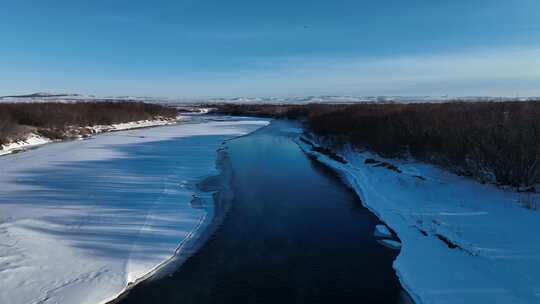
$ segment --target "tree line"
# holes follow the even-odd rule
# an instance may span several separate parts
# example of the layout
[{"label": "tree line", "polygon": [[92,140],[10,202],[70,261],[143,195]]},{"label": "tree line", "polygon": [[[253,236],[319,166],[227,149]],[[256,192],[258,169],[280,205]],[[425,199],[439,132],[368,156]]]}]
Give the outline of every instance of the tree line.
[{"label": "tree line", "polygon": [[252,105],[242,110],[242,106],[228,105],[218,105],[218,111],[231,114],[249,114],[287,118],[301,119],[305,122],[306,128],[319,136],[332,138],[336,145],[349,143],[355,146],[375,151],[386,157],[410,157],[442,166],[463,175],[472,176],[482,181],[517,187],[531,187],[540,183],[540,101],[508,102],[459,102],[398,104],[394,103],[382,104],[361,104],[339,105],[318,104],[302,105]]},{"label": "tree line", "polygon": [[81,102],[65,103],[55,102],[33,103],[0,103],[0,145],[19,139],[30,131],[34,131],[45,136],[56,138],[60,138],[64,136],[69,128],[111,124],[142,120],[155,119],[156,117],[173,118],[178,114],[176,109],[159,105],[140,102],[119,102],[107,101],[105,102]]}]

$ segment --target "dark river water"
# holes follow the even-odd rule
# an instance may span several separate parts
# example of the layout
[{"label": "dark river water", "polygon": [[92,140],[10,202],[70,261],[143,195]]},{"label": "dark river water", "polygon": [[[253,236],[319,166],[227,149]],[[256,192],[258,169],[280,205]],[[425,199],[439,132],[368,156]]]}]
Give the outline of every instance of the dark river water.
[{"label": "dark river water", "polygon": [[357,196],[326,168],[307,157],[293,141],[296,136],[293,123],[277,121],[270,126],[245,137],[228,142],[227,147],[233,171],[233,187],[235,195],[228,214],[222,225],[208,242],[178,270],[169,277],[140,284],[118,303],[241,303],[408,303],[392,267],[392,263],[398,253],[380,245],[373,236],[374,226],[379,223],[376,217],[363,207]]}]

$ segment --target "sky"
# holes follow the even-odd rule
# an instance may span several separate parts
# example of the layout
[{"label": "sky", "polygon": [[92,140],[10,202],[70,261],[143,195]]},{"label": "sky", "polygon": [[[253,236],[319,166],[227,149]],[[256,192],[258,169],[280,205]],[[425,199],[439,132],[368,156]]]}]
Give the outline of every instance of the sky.
[{"label": "sky", "polygon": [[337,95],[473,96],[540,96],[540,0],[275,0],[269,1],[239,0],[17,0],[3,2],[0,7],[0,95],[22,94],[36,92],[57,92],[91,94],[103,96],[120,95],[182,98]]}]

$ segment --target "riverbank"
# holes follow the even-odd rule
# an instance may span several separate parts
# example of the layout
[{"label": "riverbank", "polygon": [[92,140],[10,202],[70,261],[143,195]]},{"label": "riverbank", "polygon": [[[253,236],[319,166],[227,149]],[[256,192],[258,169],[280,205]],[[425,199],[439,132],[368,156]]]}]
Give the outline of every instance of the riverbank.
[{"label": "riverbank", "polygon": [[176,121],[181,113],[187,110],[156,104],[128,101],[87,101],[81,100],[77,102],[62,102],[54,101],[21,103],[13,102],[0,102],[0,155],[7,154],[54,141],[85,138],[97,133],[130,129],[135,128],[163,125]]},{"label": "riverbank", "polygon": [[54,139],[34,133],[30,133],[24,136],[24,139],[14,141],[4,145],[0,145],[0,156],[9,154],[22,152],[26,150],[36,148],[36,147],[55,142],[60,142],[65,140],[82,139],[88,138],[95,135],[107,132],[125,131],[135,129],[154,127],[169,125],[183,121],[184,117],[179,115],[174,119],[158,118],[150,120],[145,120],[105,125],[98,125],[83,127],[73,127],[67,133],[72,135],[63,139]]},{"label": "riverbank", "polygon": [[[412,160],[386,159],[370,152],[356,150],[348,146],[334,151],[347,162],[339,162],[324,154],[317,152],[308,142],[297,140],[298,144],[308,153],[340,174],[344,181],[358,194],[364,205],[395,231],[402,242],[402,249],[394,263],[394,267],[404,287],[417,303],[538,303],[540,298],[540,239],[537,232],[540,228],[540,214],[536,209],[536,201],[540,201],[538,194],[507,191],[444,171],[432,165]],[[312,136],[311,140],[315,146],[330,147]]]},{"label": "riverbank", "polygon": [[320,137],[332,138],[337,144],[349,144],[358,148],[370,150],[389,158],[411,158],[442,167],[456,174],[476,178],[479,182],[495,184],[502,187],[511,187],[517,191],[534,191],[540,184],[540,132],[540,103],[534,100],[518,102],[514,101],[480,101],[432,103],[414,103],[408,104],[394,103],[320,104],[294,105],[262,104],[229,104],[215,105],[215,112],[224,115],[248,115],[292,119],[303,121],[306,129]]},{"label": "riverbank", "polygon": [[175,262],[171,257],[195,247],[187,246],[188,241],[179,246],[184,240],[195,240],[213,217],[213,203],[196,185],[202,178],[218,174],[216,167],[216,151],[224,140],[251,132],[268,123],[261,120],[238,121],[208,121],[102,134],[86,141],[69,141],[43,146],[39,149],[1,157],[0,198],[0,270],[3,274],[0,278],[0,303],[35,303],[48,301],[58,303],[103,303],[115,297],[139,279],[163,270],[164,261]]}]

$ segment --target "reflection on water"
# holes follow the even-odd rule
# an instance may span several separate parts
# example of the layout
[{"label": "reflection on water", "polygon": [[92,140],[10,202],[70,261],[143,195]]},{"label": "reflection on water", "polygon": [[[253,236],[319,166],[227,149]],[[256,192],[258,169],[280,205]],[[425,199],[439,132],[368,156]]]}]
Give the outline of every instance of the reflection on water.
[{"label": "reflection on water", "polygon": [[402,303],[404,296],[391,264],[397,253],[378,244],[372,235],[378,221],[360,202],[353,192],[342,184],[329,170],[306,157],[293,141],[298,130],[293,123],[279,121],[253,134],[227,143],[234,179],[233,185],[235,194],[229,213],[222,226],[203,248],[170,277],[141,284],[132,290],[120,303],[344,303]]}]

